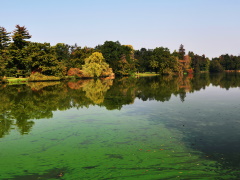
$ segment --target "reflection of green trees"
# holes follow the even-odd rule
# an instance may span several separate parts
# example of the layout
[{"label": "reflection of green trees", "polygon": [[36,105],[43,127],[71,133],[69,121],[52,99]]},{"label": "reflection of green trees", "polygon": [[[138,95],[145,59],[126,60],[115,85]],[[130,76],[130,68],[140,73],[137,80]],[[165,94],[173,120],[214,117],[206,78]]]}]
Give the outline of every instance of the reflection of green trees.
[{"label": "reflection of green trees", "polygon": [[123,105],[132,104],[136,96],[135,94],[137,90],[136,87],[137,81],[135,78],[131,78],[125,77],[125,78],[114,80],[113,85],[107,92],[103,104],[108,110],[119,109],[121,109]]},{"label": "reflection of green trees", "polygon": [[178,96],[183,102],[188,92],[192,92],[204,89],[211,84],[228,89],[234,87],[240,87],[240,74],[233,73],[229,74],[218,74],[209,77],[209,74],[203,74],[193,77],[177,77],[165,76],[142,78],[131,78],[127,77],[120,79],[110,80],[112,79],[100,79],[80,80],[76,82],[44,82],[30,83],[26,85],[7,85],[0,87],[0,95],[1,99],[0,104],[0,137],[2,137],[6,134],[8,134],[11,128],[15,127],[22,134],[28,133],[34,124],[34,119],[48,118],[52,118],[53,112],[58,110],[63,111],[72,108],[77,108],[88,107],[91,105],[97,105],[106,107],[108,110],[121,109],[123,105],[132,104],[135,98],[138,98],[144,101],[151,100],[162,101],[162,102],[170,100],[172,95]]},{"label": "reflection of green trees", "polygon": [[112,80],[101,81],[100,79],[96,80],[92,80],[84,86],[83,87],[83,91],[87,92],[86,93],[86,97],[92,100],[94,104],[99,104],[103,103],[105,94],[110,87],[111,83],[112,85]]},{"label": "reflection of green trees", "polygon": [[[11,103],[9,99],[3,96],[1,98],[1,104],[2,104],[4,105],[0,105],[0,114],[1,112],[0,117],[0,138],[1,138],[6,134],[8,134],[13,123],[14,122],[12,116],[11,118],[11,113],[9,111],[10,106],[11,108]],[[4,88],[0,88],[0,92],[4,91]]]},{"label": "reflection of green trees", "polygon": [[[209,87],[210,83],[209,75],[208,73],[204,73],[202,74],[198,74],[194,77],[193,78],[191,81],[191,90],[189,91],[193,92],[197,90],[197,91],[203,89],[205,89],[208,85]],[[211,83],[213,83],[212,81]]]},{"label": "reflection of green trees", "polygon": [[[229,88],[233,88],[240,87],[240,78],[239,73],[226,73],[224,74],[220,74],[213,76],[211,76],[211,81],[215,82],[215,84],[212,84],[217,86],[219,85],[222,88],[224,88],[228,90]],[[217,84],[216,82],[217,80]]]},{"label": "reflection of green trees", "polygon": [[[8,86],[4,88],[0,91],[0,95],[1,99],[0,106],[1,107],[0,112],[2,118],[0,120],[2,124],[14,124],[20,132],[22,134],[28,133],[33,125],[34,124],[33,119],[48,118],[52,118],[52,111],[56,110],[61,108],[62,104],[58,102],[60,102],[62,98],[60,97],[64,97],[62,91],[57,91],[51,90],[51,87],[47,87],[46,90],[35,91],[31,90],[30,86],[21,85],[17,86]],[[7,132],[12,127],[8,125],[9,129],[3,131]]]},{"label": "reflection of green trees", "polygon": [[[177,93],[179,87],[178,86],[178,82],[176,78],[172,78],[171,76],[162,76],[158,77],[150,78],[145,78],[141,81],[139,81],[140,90],[138,94],[138,98],[142,99],[143,101],[150,100],[155,100],[165,102],[163,101],[168,101],[171,97],[172,94]],[[150,91],[148,90],[151,89]]]}]

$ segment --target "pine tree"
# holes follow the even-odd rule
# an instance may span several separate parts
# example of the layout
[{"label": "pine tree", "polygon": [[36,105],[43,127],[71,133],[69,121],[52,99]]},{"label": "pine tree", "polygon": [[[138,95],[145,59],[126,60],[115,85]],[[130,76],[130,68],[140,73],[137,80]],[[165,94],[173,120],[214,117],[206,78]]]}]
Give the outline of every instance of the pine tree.
[{"label": "pine tree", "polygon": [[13,35],[12,37],[14,44],[17,49],[21,49],[29,43],[30,42],[26,41],[26,39],[30,39],[31,37],[31,36],[25,26],[22,26],[22,27],[18,25],[16,25],[16,29],[13,31]]},{"label": "pine tree", "polygon": [[6,48],[6,46],[7,48],[10,42],[10,39],[9,34],[11,33],[8,33],[4,27],[0,27],[0,50],[2,50]]},{"label": "pine tree", "polygon": [[184,59],[185,51],[184,47],[181,43],[179,50],[179,59],[182,60]]}]

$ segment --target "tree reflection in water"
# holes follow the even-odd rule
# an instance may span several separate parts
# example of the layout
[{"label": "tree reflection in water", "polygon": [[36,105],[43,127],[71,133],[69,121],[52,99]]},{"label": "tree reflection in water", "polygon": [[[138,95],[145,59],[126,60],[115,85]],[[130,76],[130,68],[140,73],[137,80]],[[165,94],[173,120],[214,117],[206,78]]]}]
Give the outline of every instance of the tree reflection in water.
[{"label": "tree reflection in water", "polygon": [[12,128],[17,128],[21,134],[28,134],[34,124],[34,119],[48,118],[52,118],[53,112],[58,110],[62,111],[73,108],[89,107],[91,105],[97,105],[106,107],[108,110],[121,109],[123,105],[132,104],[135,98],[138,98],[144,101],[153,100],[164,102],[165,101],[169,101],[172,95],[179,96],[182,102],[184,101],[187,94],[185,93],[197,91],[204,89],[211,84],[223,88],[227,89],[234,87],[240,87],[240,75],[232,73],[230,74],[214,74],[216,75],[202,74],[191,77],[193,76],[176,77],[166,76],[139,78],[126,77],[114,80],[110,79],[92,79],[69,82],[41,82],[29,83],[26,85],[5,85],[0,87],[0,95],[1,99],[0,104],[0,138],[9,133]]}]

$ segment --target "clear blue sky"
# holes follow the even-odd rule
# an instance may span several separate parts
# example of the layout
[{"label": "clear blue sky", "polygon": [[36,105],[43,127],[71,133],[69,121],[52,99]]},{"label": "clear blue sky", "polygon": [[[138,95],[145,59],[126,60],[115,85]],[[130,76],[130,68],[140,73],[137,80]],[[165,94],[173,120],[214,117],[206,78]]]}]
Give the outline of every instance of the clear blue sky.
[{"label": "clear blue sky", "polygon": [[106,40],[111,41],[118,41],[122,44],[129,44],[133,45],[134,49],[146,48],[167,47],[172,51],[179,48],[180,44],[183,44],[187,52],[192,51],[200,55],[204,54],[208,57],[215,57],[227,53],[235,55],[240,55],[240,0],[83,0],[0,0],[0,26],[4,27],[10,32],[14,30],[17,24],[26,26],[32,36],[31,41],[38,42],[49,42],[53,45],[59,42],[66,43],[72,45],[76,43],[80,46],[94,47],[99,44],[103,44]]}]

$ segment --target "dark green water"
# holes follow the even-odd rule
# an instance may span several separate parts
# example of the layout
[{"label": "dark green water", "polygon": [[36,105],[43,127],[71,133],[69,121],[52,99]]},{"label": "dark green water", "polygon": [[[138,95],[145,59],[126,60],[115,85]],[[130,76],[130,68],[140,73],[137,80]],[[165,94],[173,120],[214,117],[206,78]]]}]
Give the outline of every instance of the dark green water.
[{"label": "dark green water", "polygon": [[89,180],[100,179],[141,179],[145,180],[170,179],[240,179],[240,85],[240,74],[222,74],[211,76],[205,74],[193,77],[176,78],[166,77],[142,78],[137,79],[129,78],[110,80],[90,80],[71,82],[32,83],[20,85],[5,85],[0,87],[0,179],[32,180],[43,179]]}]

